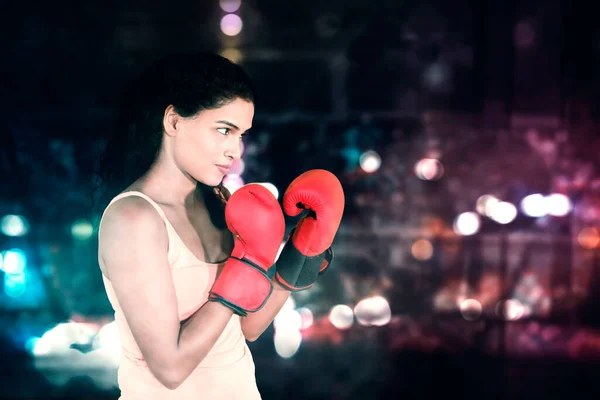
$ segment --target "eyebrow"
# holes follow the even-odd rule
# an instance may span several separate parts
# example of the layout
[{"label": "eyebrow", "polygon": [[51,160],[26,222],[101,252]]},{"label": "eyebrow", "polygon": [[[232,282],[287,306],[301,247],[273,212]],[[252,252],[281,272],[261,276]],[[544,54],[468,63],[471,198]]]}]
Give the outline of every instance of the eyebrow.
[{"label": "eyebrow", "polygon": [[[219,123],[221,123],[229,126],[233,128],[238,131],[240,130],[240,128],[234,124],[228,121],[224,120],[219,120],[214,122]],[[247,132],[251,129],[249,129],[245,132]]]},{"label": "eyebrow", "polygon": [[231,127],[237,130],[240,130],[240,128],[234,124],[228,121],[224,120],[218,120],[217,123],[222,123]]}]

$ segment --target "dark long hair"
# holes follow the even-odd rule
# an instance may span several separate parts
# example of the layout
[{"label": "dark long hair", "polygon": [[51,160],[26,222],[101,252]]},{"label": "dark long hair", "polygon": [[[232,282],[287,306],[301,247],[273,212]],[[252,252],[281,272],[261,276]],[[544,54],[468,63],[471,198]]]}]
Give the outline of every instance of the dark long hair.
[{"label": "dark long hair", "polygon": [[[112,198],[148,171],[157,158],[162,143],[163,129],[163,117],[166,108],[171,104],[177,113],[185,118],[194,116],[201,111],[218,108],[238,98],[255,103],[256,98],[254,86],[250,78],[241,67],[218,55],[207,53],[188,53],[186,54],[173,54],[163,57],[152,64],[133,80],[123,93],[113,129],[97,168],[97,184],[92,195],[96,213],[101,213]],[[228,193],[222,185],[215,188],[205,188],[218,195],[210,197],[226,201]]]}]

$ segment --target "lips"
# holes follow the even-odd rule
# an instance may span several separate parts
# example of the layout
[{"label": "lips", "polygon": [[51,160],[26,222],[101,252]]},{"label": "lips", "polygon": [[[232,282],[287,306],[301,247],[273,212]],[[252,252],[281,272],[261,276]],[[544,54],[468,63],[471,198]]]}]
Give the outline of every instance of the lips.
[{"label": "lips", "polygon": [[219,170],[222,174],[227,174],[231,168],[231,166],[229,165],[216,165]]}]

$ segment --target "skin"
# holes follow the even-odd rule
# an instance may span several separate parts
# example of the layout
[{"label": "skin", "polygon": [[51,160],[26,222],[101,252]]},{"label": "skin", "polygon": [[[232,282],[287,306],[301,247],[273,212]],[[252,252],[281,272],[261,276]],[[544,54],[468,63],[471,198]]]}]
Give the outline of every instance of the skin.
[{"label": "skin", "polygon": [[[111,283],[132,333],[151,372],[167,388],[174,389],[180,386],[210,351],[233,315],[232,310],[218,302],[207,302],[185,321],[179,321],[176,296],[167,256],[168,238],[164,223],[151,205],[142,198],[131,196],[119,200],[106,210],[99,233],[99,261],[102,272]],[[146,194],[159,204],[184,243],[197,258],[209,262],[218,262],[227,258],[232,250],[232,237],[228,230],[221,230],[213,225],[196,187],[198,182],[217,187],[224,175],[215,165],[230,165],[241,156],[241,137],[251,127],[254,114],[254,104],[241,99],[235,100],[217,109],[203,111],[191,118],[183,118],[170,106],[165,109],[163,121],[163,139],[158,158],[148,172],[124,191],[136,190]],[[242,330],[247,340],[254,341],[271,323],[289,296],[289,292],[275,283],[275,288],[267,303],[261,310],[242,319]],[[117,251],[125,247],[128,251]]]}]

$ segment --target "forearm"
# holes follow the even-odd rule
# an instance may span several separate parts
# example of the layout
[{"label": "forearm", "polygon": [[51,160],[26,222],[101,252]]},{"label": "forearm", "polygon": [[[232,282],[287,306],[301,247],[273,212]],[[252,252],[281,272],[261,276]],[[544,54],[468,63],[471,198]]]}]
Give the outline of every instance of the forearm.
[{"label": "forearm", "polygon": [[249,313],[247,317],[242,318],[241,323],[243,332],[246,339],[250,341],[254,341],[267,329],[279,312],[289,297],[291,293],[273,279],[273,291],[263,308],[258,311],[253,313]]},{"label": "forearm", "polygon": [[210,301],[206,303],[189,318],[185,322],[181,327],[178,341],[176,354],[173,365],[176,371],[177,380],[180,383],[184,381],[208,354],[233,316],[233,311],[229,308],[217,302]]}]

